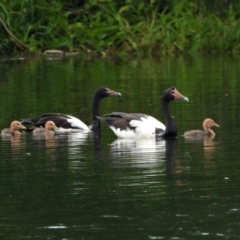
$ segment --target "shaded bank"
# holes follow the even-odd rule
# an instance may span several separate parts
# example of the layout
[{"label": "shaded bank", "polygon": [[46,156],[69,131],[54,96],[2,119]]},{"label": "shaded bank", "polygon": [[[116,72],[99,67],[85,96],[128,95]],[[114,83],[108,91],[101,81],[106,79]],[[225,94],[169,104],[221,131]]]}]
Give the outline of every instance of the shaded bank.
[{"label": "shaded bank", "polygon": [[135,52],[160,54],[186,52],[238,52],[240,39],[239,20],[240,5],[236,0],[216,1],[184,0],[180,1],[156,0],[147,0],[139,2],[131,0],[129,1],[115,1],[111,0],[107,1],[56,1],[50,3],[45,0],[38,2],[31,0],[5,1],[0,2],[0,50],[0,55],[14,54],[22,52],[41,53],[48,49],[54,49],[63,50],[69,52],[77,51],[86,52],[98,52],[103,54],[107,54],[117,52],[131,53]]}]

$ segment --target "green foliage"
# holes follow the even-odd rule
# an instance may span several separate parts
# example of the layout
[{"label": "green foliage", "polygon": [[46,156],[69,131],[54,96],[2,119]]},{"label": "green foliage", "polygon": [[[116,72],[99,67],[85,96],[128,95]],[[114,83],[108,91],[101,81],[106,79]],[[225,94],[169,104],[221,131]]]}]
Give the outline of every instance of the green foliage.
[{"label": "green foliage", "polygon": [[3,0],[0,4],[0,24],[3,26],[0,29],[0,54],[10,54],[20,52],[31,52],[35,53],[42,52],[47,49],[59,49],[67,51],[101,52],[105,54],[117,52],[167,54],[165,53],[228,51],[235,52],[239,51],[240,34],[239,25],[240,4],[236,0],[220,1],[212,1],[211,5],[209,1],[191,0],[174,1],[163,0],[159,1],[155,0],[136,1],[132,0],[116,1],[111,0],[67,1],[47,1],[21,0],[11,1]]}]

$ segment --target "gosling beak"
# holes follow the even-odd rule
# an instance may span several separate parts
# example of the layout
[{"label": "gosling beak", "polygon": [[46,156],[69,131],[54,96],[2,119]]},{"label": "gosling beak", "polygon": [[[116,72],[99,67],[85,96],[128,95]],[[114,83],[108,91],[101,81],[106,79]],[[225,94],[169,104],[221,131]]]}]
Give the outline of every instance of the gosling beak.
[{"label": "gosling beak", "polygon": [[25,130],[26,128],[26,127],[22,125],[21,124],[20,129]]},{"label": "gosling beak", "polygon": [[215,123],[215,127],[219,127],[220,129],[220,126],[219,125]]}]

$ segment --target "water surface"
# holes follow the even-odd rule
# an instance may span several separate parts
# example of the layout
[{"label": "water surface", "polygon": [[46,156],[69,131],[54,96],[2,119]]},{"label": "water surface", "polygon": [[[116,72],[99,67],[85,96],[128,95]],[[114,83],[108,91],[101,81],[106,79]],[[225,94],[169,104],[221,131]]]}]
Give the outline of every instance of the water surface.
[{"label": "water surface", "polygon": [[[17,61],[0,61],[1,76],[0,117],[0,128],[8,126],[10,121],[49,112],[59,112],[71,114],[90,124],[91,120],[91,103],[93,94],[97,87],[104,85],[123,94],[122,98],[106,98],[101,103],[101,115],[114,111],[135,112],[147,113],[163,121],[159,103],[162,92],[170,86],[175,86],[179,91],[190,99],[189,103],[177,101],[170,104],[170,109],[178,129],[178,138],[165,140],[127,140],[117,139],[107,126],[102,125],[100,138],[94,139],[91,134],[82,134],[58,135],[51,137],[37,137],[29,133],[22,134],[19,138],[0,138],[1,169],[0,174],[0,236],[5,239],[239,239],[240,229],[239,213],[240,209],[238,187],[240,183],[239,144],[239,89],[238,78],[240,71],[238,58],[229,56],[209,56],[205,57],[179,57],[163,59],[104,59],[84,60],[80,58],[64,59],[40,59]],[[215,129],[216,135],[215,139],[184,139],[181,135],[187,130],[201,128],[203,119],[210,116],[220,125],[221,129]]]}]

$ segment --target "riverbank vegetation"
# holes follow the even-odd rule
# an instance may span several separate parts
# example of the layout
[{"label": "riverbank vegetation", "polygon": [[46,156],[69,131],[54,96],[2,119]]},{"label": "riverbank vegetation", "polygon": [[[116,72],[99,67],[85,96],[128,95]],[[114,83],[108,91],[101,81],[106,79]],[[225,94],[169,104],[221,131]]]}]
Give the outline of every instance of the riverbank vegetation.
[{"label": "riverbank vegetation", "polygon": [[43,0],[39,1],[31,0],[19,0],[11,1],[3,0],[0,4],[0,55],[27,53],[39,54],[50,49],[56,49],[71,52],[100,53],[104,55],[118,53],[141,53],[160,54],[188,52],[192,53],[203,52],[231,52],[235,53],[240,51],[240,2],[236,0],[147,0],[140,1],[130,0],[88,0],[53,1]]}]

